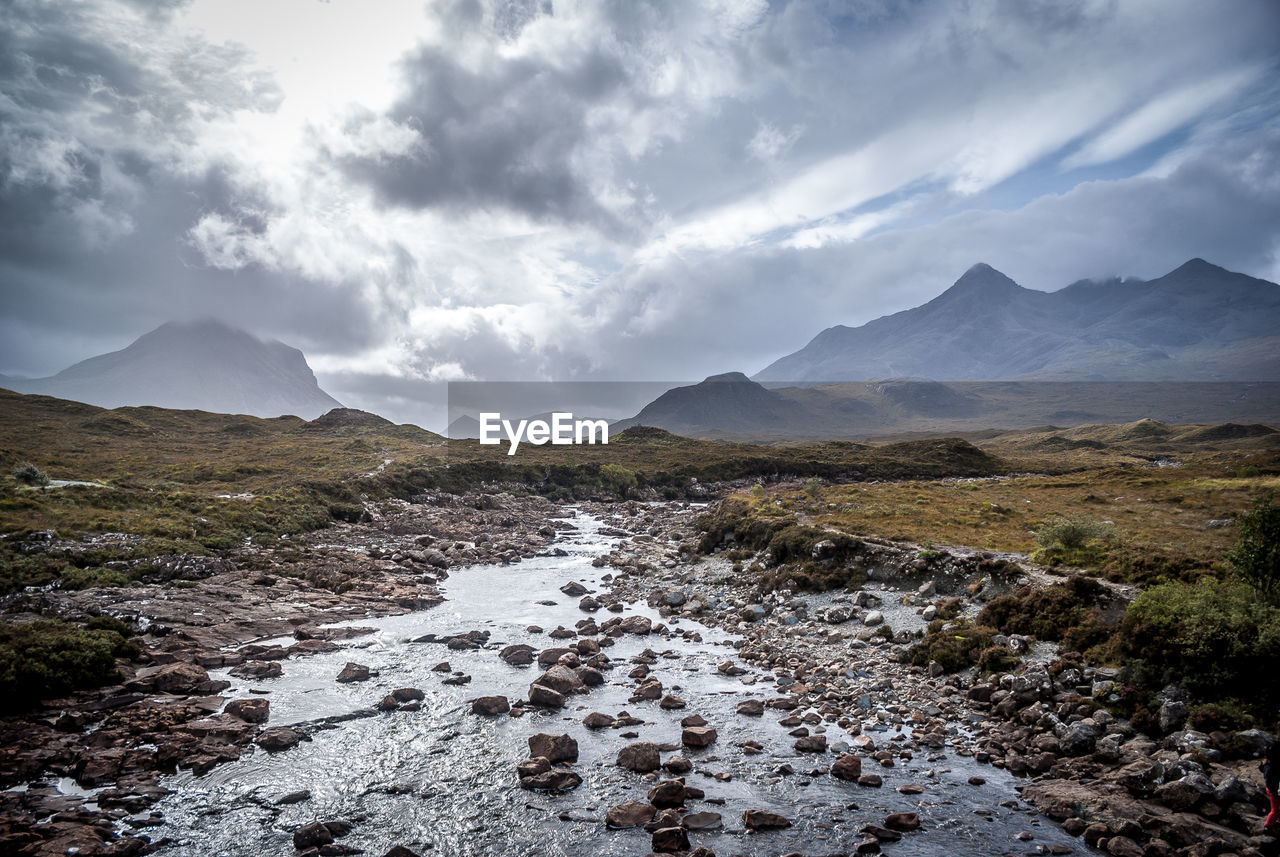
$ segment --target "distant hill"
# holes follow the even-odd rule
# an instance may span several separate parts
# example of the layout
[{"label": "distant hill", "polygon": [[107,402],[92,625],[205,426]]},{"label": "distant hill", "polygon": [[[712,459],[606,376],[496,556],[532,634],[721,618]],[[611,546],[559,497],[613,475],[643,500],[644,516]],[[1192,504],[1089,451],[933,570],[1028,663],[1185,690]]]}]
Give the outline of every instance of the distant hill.
[{"label": "distant hill", "polygon": [[677,434],[693,436],[703,436],[727,429],[745,435],[766,435],[786,432],[795,419],[795,404],[754,382],[738,371],[709,377],[698,384],[670,389],[643,408],[635,417],[617,422],[610,429],[616,432],[635,426],[658,427]]},{"label": "distant hill", "polygon": [[920,377],[938,380],[989,380],[1010,379],[1128,381],[1167,380],[1280,380],[1280,285],[1227,270],[1195,258],[1170,273],[1152,281],[1129,280],[1081,281],[1051,293],[1026,289],[985,263],[973,266],[945,292],[924,305],[875,320],[855,328],[837,325],[821,332],[802,349],[775,362],[754,376],[755,380],[778,383],[830,383],[890,377]]},{"label": "distant hill", "polygon": [[90,358],[47,378],[26,380],[8,379],[2,385],[20,393],[36,393],[106,407],[147,406],[272,417],[290,414],[310,420],[342,405],[321,389],[302,352],[277,341],[264,341],[215,320],[191,323],[169,322],[142,336],[122,350]]},{"label": "distant hill", "polygon": [[[915,434],[936,434],[1106,423],[1135,423],[1146,420],[1180,424],[1280,424],[1280,382],[937,381],[909,379],[767,388],[737,372],[668,391],[631,418],[614,424],[613,431],[634,426],[649,426],[692,437],[768,441],[871,438]],[[1265,433],[1265,429],[1250,425],[1233,431]]]}]

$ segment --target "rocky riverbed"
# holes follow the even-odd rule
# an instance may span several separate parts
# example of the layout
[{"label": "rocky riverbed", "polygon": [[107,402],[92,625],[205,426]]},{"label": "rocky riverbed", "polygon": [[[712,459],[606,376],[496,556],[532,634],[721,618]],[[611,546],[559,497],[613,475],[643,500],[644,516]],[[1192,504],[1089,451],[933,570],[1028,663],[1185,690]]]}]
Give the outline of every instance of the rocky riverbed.
[{"label": "rocky riverbed", "polygon": [[[1095,704],[1111,690],[1109,673],[1058,663],[1040,646],[1019,673],[986,678],[905,665],[902,655],[945,597],[962,597],[966,610],[1037,572],[988,555],[867,544],[862,561],[871,577],[861,590],[817,595],[755,591],[725,558],[694,555],[696,509],[680,503],[588,504],[576,509],[504,495],[434,495],[311,536],[294,549],[246,547],[188,588],[160,583],[126,589],[29,595],[9,608],[70,616],[110,612],[145,628],[142,659],[127,666],[123,685],[50,702],[36,715],[3,721],[0,848],[27,854],[346,854],[803,854],[1205,854],[1274,854],[1275,842],[1260,834],[1259,780],[1251,762],[1224,763],[1212,737],[1181,730],[1176,699],[1169,699],[1167,735],[1142,736]],[[1269,735],[1230,736],[1263,746]]]}]

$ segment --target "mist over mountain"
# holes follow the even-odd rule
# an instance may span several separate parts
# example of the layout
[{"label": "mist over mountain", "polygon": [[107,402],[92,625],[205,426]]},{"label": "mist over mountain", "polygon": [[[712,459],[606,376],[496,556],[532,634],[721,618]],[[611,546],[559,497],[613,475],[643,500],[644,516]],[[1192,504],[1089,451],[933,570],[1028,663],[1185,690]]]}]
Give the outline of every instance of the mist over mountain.
[{"label": "mist over mountain", "polygon": [[321,389],[302,352],[281,342],[260,340],[250,334],[212,319],[189,323],[169,322],[142,336],[122,350],[89,358],[45,379],[0,379],[0,385],[18,392],[48,395],[109,408],[146,405],[268,417],[290,414],[310,420],[342,405]]},{"label": "mist over mountain", "polygon": [[843,382],[895,377],[921,377],[939,380],[992,380],[1007,379],[1129,381],[1180,380],[1280,380],[1280,286],[1194,259],[1152,281],[1129,280],[1081,281],[1049,293],[1024,288],[985,263],[973,266],[943,294],[923,305],[851,328],[839,325],[824,330],[799,351],[779,359],[754,376],[757,381],[789,383]]}]

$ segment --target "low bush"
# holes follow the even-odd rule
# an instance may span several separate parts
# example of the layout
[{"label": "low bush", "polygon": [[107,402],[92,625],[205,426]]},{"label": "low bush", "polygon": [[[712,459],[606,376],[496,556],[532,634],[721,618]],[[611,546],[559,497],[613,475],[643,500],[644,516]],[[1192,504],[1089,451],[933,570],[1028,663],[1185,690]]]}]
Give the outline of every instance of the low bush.
[{"label": "low bush", "polygon": [[1104,618],[1100,608],[1109,595],[1106,587],[1097,581],[1077,574],[1062,582],[1039,589],[1025,587],[1014,594],[995,598],[984,607],[977,617],[977,623],[997,628],[1001,633],[1033,636],[1041,640],[1061,642],[1066,650],[1082,652],[1106,641],[1112,630]]},{"label": "low bush", "polygon": [[956,672],[977,665],[985,651],[992,647],[992,641],[998,632],[995,628],[962,620],[952,623],[936,620],[931,623],[923,640],[909,650],[908,657],[913,665],[925,667],[936,660],[947,673]]},{"label": "low bush", "polygon": [[26,485],[37,487],[41,487],[49,484],[49,476],[34,465],[28,462],[21,465],[13,470],[13,476],[19,482]]},{"label": "low bush", "polygon": [[90,620],[92,627],[76,625],[56,620],[41,620],[25,624],[0,624],[0,708],[13,711],[30,708],[42,699],[80,689],[108,684],[119,680],[115,659],[119,657],[134,657],[138,651],[135,645],[126,640],[118,625],[107,619]]},{"label": "low bush", "polygon": [[1266,666],[1280,659],[1280,608],[1257,598],[1252,587],[1240,582],[1203,581],[1196,584],[1168,583],[1142,592],[1129,607],[1108,647],[1111,657],[1124,664],[1124,680],[1146,694],[1172,683],[1189,691],[1193,702],[1229,705],[1273,723],[1280,700],[1280,676]]},{"label": "low bush", "polygon": [[1239,542],[1229,558],[1243,581],[1253,588],[1260,596],[1273,603],[1280,602],[1280,506],[1273,495],[1259,500],[1250,511],[1241,517],[1238,524]]}]

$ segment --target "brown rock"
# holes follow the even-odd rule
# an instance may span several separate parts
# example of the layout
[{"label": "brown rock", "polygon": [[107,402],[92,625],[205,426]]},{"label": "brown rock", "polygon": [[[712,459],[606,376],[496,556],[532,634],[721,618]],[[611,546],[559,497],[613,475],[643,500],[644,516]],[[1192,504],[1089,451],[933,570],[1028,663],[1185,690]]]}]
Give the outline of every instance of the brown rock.
[{"label": "brown rock", "polygon": [[804,736],[796,739],[793,746],[797,752],[808,753],[825,753],[827,749],[827,739],[824,734]]},{"label": "brown rock", "polygon": [[530,685],[528,697],[530,703],[539,707],[559,709],[563,707],[565,700],[563,695],[552,689],[540,684],[535,683]]},{"label": "brown rock", "polygon": [[265,729],[254,739],[254,743],[270,753],[280,752],[291,748],[303,740],[309,740],[301,731],[288,727],[281,726]]},{"label": "brown rock", "polygon": [[762,810],[746,810],[743,815],[744,826],[752,830],[779,829],[790,827],[791,823],[788,819],[781,815]]},{"label": "brown rock", "polygon": [[671,853],[688,851],[690,845],[686,830],[682,827],[669,827],[659,829],[653,832],[651,840],[651,847],[654,853]]},{"label": "brown rock", "polygon": [[657,811],[656,807],[649,803],[637,801],[628,801],[608,809],[606,816],[606,824],[612,828],[639,827],[652,820]]},{"label": "brown rock", "polygon": [[238,699],[228,702],[224,710],[228,714],[250,723],[260,724],[267,722],[269,715],[269,701],[261,698],[251,698],[249,699]]},{"label": "brown rock", "polygon": [[295,849],[301,851],[333,843],[333,835],[325,824],[318,822],[313,823],[295,830],[292,837]]},{"label": "brown rock", "polygon": [[715,727],[690,727],[683,730],[681,740],[685,746],[693,748],[701,748],[709,746],[716,741],[718,736]]},{"label": "brown rock", "polygon": [[553,769],[543,773],[520,779],[520,787],[531,790],[541,790],[562,791],[575,788],[582,783],[581,777],[574,772],[564,769]]},{"label": "brown rock", "polygon": [[370,669],[366,666],[353,662],[347,662],[337,676],[335,680],[340,683],[350,683],[368,680],[371,674]]},{"label": "brown rock", "polygon": [[589,729],[597,729],[608,728],[616,722],[614,717],[598,712],[594,712],[587,715],[583,721],[584,725]]},{"label": "brown rock", "polygon": [[578,758],[578,746],[576,740],[567,734],[555,735],[540,733],[529,737],[528,742],[531,756],[535,757],[542,756],[552,763],[561,761],[570,762],[576,762]]},{"label": "brown rock", "polygon": [[904,832],[917,830],[920,826],[920,822],[917,814],[913,812],[897,812],[886,816],[884,824],[888,829]]},{"label": "brown rock", "polygon": [[1106,851],[1114,857],[1143,857],[1145,851],[1133,840],[1125,836],[1114,836],[1107,839],[1106,844]]},{"label": "brown rock", "polygon": [[842,754],[831,767],[830,772],[833,777],[848,781],[857,781],[862,775],[862,759],[854,754]]},{"label": "brown rock", "polygon": [[504,696],[498,695],[481,697],[471,701],[471,709],[473,713],[481,715],[490,716],[510,712],[509,700]]},{"label": "brown rock", "polygon": [[683,806],[686,798],[686,789],[683,780],[679,779],[660,781],[649,792],[647,796],[648,802],[659,808],[670,808]]},{"label": "brown rock", "polygon": [[657,745],[651,742],[641,742],[625,746],[617,753],[616,766],[639,773],[646,773],[658,770],[660,766],[660,757]]}]

